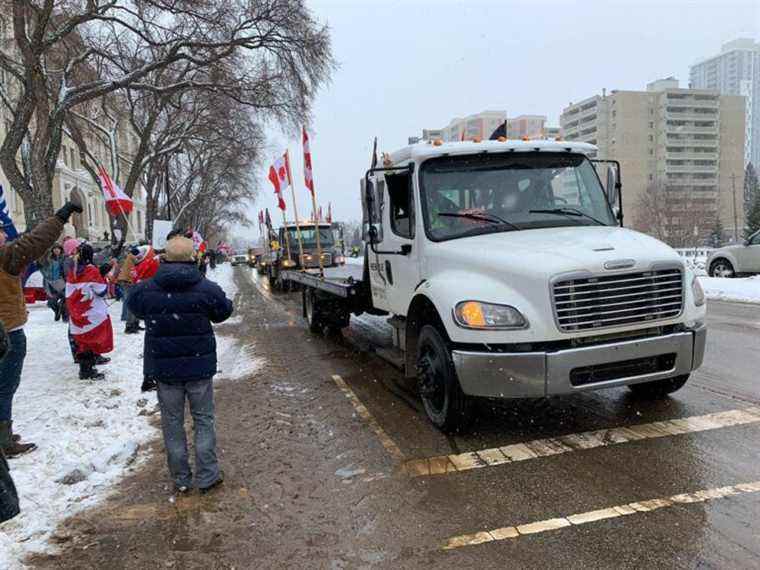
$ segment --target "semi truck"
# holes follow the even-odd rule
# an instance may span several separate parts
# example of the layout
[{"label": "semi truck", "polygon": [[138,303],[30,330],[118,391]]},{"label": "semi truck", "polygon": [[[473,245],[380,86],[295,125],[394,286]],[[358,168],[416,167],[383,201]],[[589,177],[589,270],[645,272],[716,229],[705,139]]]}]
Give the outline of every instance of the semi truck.
[{"label": "semi truck", "polygon": [[[329,222],[321,222],[317,224],[313,222],[301,222],[297,228],[295,222],[287,223],[278,229],[276,242],[270,249],[270,253],[266,265],[266,271],[272,286],[276,289],[286,289],[293,283],[282,278],[282,272],[286,270],[296,271],[306,269],[319,269],[321,256],[321,268],[328,268],[337,267],[346,263],[342,247],[340,225]],[[319,232],[319,249],[317,245],[317,227]],[[300,234],[301,247],[299,247],[299,228]]]},{"label": "semi truck", "polygon": [[681,388],[704,360],[706,299],[698,279],[671,247],[649,236],[624,227],[620,164],[615,161],[594,161],[595,145],[557,140],[500,140],[492,141],[415,143],[387,156],[382,165],[368,169],[361,183],[365,252],[362,273],[352,276],[328,273],[326,277],[307,271],[285,271],[283,278],[301,284],[303,315],[311,331],[347,327],[352,314],[385,315],[394,329],[392,354],[417,389],[429,420],[443,431],[465,430],[474,416],[476,398],[500,399],[539,398],[623,386],[644,397],[661,398]]}]

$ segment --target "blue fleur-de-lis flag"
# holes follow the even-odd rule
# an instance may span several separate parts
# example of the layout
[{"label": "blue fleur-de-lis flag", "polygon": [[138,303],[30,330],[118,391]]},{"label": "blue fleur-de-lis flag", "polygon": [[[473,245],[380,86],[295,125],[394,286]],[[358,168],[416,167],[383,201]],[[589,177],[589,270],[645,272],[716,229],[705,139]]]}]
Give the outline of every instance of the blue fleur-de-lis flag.
[{"label": "blue fleur-de-lis flag", "polygon": [[0,228],[2,228],[6,234],[8,240],[14,240],[18,235],[17,230],[9,214],[9,208],[6,201],[4,191],[2,185],[0,185]]}]

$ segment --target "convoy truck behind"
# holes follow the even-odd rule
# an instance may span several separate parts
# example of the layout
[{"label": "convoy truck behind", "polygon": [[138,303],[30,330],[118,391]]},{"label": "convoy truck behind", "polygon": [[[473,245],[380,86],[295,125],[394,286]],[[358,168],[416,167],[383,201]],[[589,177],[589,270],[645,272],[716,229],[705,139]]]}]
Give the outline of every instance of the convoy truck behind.
[{"label": "convoy truck behind", "polygon": [[387,315],[394,328],[395,356],[408,377],[415,380],[429,419],[443,431],[463,430],[473,417],[473,398],[536,398],[623,386],[648,397],[661,397],[680,389],[702,362],[706,342],[705,297],[698,280],[673,249],[655,239],[623,227],[622,188],[618,163],[591,161],[596,148],[583,142],[503,141],[414,144],[391,155],[383,166],[369,169],[361,183],[366,249],[362,278],[326,278],[304,271],[286,271],[283,278],[303,284],[303,311],[311,330],[347,326],[351,314]]},{"label": "convoy truck behind", "polygon": [[[328,268],[337,267],[345,263],[345,259],[340,241],[339,225],[328,222],[321,222],[317,225],[312,222],[302,222],[298,228],[295,223],[288,223],[278,229],[276,243],[271,249],[266,269],[270,282],[277,289],[287,288],[288,284],[282,278],[282,272],[286,270],[317,269],[320,267],[320,253],[322,268]],[[317,226],[319,231],[319,249],[317,242]],[[300,234],[301,247],[299,247],[299,228]]]}]

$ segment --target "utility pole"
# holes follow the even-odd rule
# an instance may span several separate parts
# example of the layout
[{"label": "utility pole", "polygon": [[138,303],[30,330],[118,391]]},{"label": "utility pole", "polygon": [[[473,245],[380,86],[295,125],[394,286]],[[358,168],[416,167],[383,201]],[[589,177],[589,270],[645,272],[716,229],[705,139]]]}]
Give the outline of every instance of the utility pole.
[{"label": "utility pole", "polygon": [[732,187],[732,198],[733,208],[734,230],[734,242],[737,243],[738,241],[738,219],[737,215],[736,194],[735,179],[736,181],[736,174],[732,173],[731,177]]}]

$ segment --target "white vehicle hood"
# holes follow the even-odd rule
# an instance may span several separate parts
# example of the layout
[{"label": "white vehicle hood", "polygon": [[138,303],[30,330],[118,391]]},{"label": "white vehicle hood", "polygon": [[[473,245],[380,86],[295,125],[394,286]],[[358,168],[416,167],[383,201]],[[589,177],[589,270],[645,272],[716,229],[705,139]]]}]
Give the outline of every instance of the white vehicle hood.
[{"label": "white vehicle hood", "polygon": [[625,268],[626,272],[649,269],[653,264],[666,263],[682,264],[682,260],[674,250],[660,241],[635,231],[617,227],[576,226],[495,233],[451,240],[434,244],[431,248],[431,260],[436,266],[435,259],[446,260],[446,265],[457,263],[479,266],[502,273],[505,268],[509,268],[511,274],[536,275],[549,276],[567,272],[584,271],[595,273],[609,272],[604,263],[630,260],[634,264]]}]

